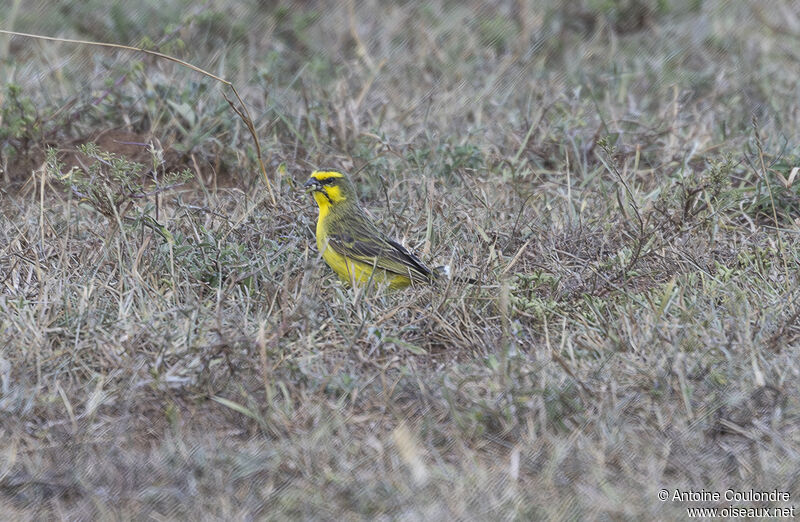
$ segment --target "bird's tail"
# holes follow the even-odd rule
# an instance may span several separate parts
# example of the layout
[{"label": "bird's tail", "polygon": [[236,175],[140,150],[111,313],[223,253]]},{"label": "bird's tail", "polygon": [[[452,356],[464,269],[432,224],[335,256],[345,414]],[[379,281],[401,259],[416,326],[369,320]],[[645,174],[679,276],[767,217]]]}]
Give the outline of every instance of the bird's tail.
[{"label": "bird's tail", "polygon": [[457,282],[467,284],[477,284],[481,281],[473,278],[468,278],[456,276],[453,276],[449,265],[443,265],[434,268],[433,271],[436,276],[442,278],[451,279]]}]

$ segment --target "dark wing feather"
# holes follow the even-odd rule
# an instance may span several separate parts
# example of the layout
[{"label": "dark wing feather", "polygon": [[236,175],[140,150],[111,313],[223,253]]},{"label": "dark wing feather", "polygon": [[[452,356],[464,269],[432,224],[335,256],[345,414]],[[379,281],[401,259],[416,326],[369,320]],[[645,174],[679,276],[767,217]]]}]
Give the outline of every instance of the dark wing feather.
[{"label": "dark wing feather", "polygon": [[434,273],[416,257],[396,241],[378,236],[366,235],[366,237],[355,238],[348,234],[337,234],[329,233],[328,238],[328,246],[340,254],[369,265],[375,266],[384,270],[400,275],[408,276],[416,282],[426,282],[434,277]]},{"label": "dark wing feather", "polygon": [[429,269],[426,265],[424,265],[420,259],[400,244],[392,239],[386,238],[386,242],[393,247],[406,263],[414,267],[416,271],[430,279],[434,276],[433,271]]}]

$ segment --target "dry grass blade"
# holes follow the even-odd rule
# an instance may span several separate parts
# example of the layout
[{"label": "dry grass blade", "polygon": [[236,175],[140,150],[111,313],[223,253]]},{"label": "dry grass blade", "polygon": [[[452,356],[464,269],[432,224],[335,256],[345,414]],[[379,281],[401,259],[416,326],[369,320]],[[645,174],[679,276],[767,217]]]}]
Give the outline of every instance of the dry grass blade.
[{"label": "dry grass blade", "polygon": [[232,82],[211,73],[190,63],[157,51],[119,44],[61,38],[3,30],[0,29],[0,34],[4,34],[42,40],[117,49],[142,53],[176,63],[215,80],[230,88],[239,102],[241,109],[235,106],[227,97],[224,92],[222,93],[229,105],[240,118],[248,129],[251,134],[256,151],[262,177],[268,189],[273,207],[277,204],[270,180],[263,163],[260,145],[249,110]]},{"label": "dry grass blade", "polygon": [[[774,511],[800,499],[800,313],[798,309],[800,250],[800,156],[796,66],[800,50],[783,40],[800,24],[792,3],[664,1],[420,2],[230,2],[66,0],[55,7],[11,0],[0,41],[0,477],[0,512],[3,519],[550,520],[684,519],[700,502],[659,501],[659,491],[782,491],[791,501],[763,504]],[[432,266],[451,265],[452,278],[395,292],[342,285],[315,248],[316,205],[299,187],[313,168],[347,171],[374,222]]]}]

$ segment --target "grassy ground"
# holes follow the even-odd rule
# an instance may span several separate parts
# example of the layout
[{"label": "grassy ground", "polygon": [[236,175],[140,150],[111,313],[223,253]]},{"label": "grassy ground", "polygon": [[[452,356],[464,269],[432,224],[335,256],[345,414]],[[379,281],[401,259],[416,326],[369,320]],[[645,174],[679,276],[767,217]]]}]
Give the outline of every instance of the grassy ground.
[{"label": "grassy ground", "polygon": [[[5,0],[2,29],[146,46],[188,61],[233,81],[251,110],[276,202],[259,174],[253,142],[214,81],[173,63],[111,49],[0,36],[0,168],[0,509],[8,518],[123,519],[632,519],[686,516],[687,502],[659,501],[658,490],[786,490],[790,503],[721,502],[717,505],[797,505],[800,488],[800,313],[798,211],[800,18],[792,3],[673,1],[495,3],[357,1],[336,6],[302,0],[287,9],[259,3],[191,2],[61,4]],[[300,185],[319,166],[352,172],[364,203],[379,222],[431,264],[445,264],[483,282],[390,292],[346,289],[333,276],[313,246],[315,207]]]}]

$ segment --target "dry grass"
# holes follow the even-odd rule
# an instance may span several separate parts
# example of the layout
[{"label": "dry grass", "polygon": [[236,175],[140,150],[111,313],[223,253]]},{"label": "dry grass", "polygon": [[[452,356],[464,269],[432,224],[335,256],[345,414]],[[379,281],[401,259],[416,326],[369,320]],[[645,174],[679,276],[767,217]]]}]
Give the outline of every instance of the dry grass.
[{"label": "dry grass", "polygon": [[[766,10],[759,3],[583,2],[529,8],[525,2],[502,2],[493,7],[445,2],[380,5],[370,0],[334,8],[303,1],[288,9],[211,2],[196,8],[174,0],[149,13],[121,5],[21,6],[3,28],[140,45],[142,40],[233,80],[251,108],[279,201],[273,206],[260,179],[249,137],[214,85],[176,65],[109,51],[16,39],[0,46],[2,93],[0,223],[0,511],[10,518],[120,519],[632,519],[685,516],[686,503],[658,501],[658,489],[776,489],[800,496],[798,186],[791,174],[800,154],[796,79],[800,22],[789,1]],[[389,293],[343,288],[320,259],[313,243],[314,207],[299,186],[316,166],[352,171],[365,204],[381,223],[433,264],[446,263],[483,282]],[[196,177],[185,185],[166,177],[185,168]]]}]

